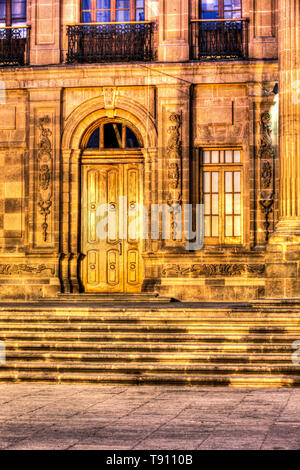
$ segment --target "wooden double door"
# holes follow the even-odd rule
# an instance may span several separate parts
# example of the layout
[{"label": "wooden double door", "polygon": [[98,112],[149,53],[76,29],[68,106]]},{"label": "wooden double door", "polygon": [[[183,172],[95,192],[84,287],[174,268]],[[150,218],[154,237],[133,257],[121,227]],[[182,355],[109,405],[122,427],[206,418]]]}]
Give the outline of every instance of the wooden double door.
[{"label": "wooden double door", "polygon": [[81,220],[82,228],[82,245],[81,250],[84,256],[81,268],[81,277],[85,292],[130,293],[140,292],[142,284],[142,223],[143,219],[142,200],[142,163],[82,163],[82,216]]}]

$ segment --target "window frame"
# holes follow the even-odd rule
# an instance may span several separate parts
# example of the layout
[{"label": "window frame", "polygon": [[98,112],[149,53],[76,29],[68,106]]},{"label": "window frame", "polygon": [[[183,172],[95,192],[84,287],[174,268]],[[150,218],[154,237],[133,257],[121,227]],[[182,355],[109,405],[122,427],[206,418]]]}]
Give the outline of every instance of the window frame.
[{"label": "window frame", "polygon": [[[244,242],[244,219],[243,196],[244,191],[243,178],[243,152],[241,147],[236,146],[225,146],[223,147],[204,147],[198,148],[198,167],[197,171],[199,175],[196,181],[198,179],[199,188],[196,194],[198,193],[197,200],[204,204],[204,180],[203,176],[205,171],[214,172],[218,173],[218,224],[219,235],[216,237],[210,236],[208,237],[204,236],[204,247],[207,246],[241,246]],[[226,236],[225,231],[225,219],[226,215],[225,208],[225,172],[240,172],[240,214],[235,214],[240,216],[240,236]],[[226,149],[232,151],[236,150],[240,151],[240,162],[236,163],[208,163],[203,163],[203,159],[204,151],[224,151],[224,157]],[[234,214],[227,214],[233,216],[234,218]],[[206,214],[208,215],[213,216],[213,214]],[[235,194],[233,190],[231,194]],[[209,194],[212,194],[211,189]]]},{"label": "window frame", "polygon": [[[116,9],[116,0],[111,0],[110,6],[111,5],[110,9],[97,9],[97,0],[91,0],[91,10],[83,10],[83,0],[80,0],[80,22],[83,23],[83,12],[87,11],[91,11],[91,21],[89,24],[93,23],[97,23],[96,19],[97,11],[110,11],[110,23],[116,22],[116,11],[123,11],[128,10],[127,8],[123,9]],[[130,15],[130,22],[136,21],[136,11],[141,9],[136,7],[136,0],[130,0],[130,5],[129,9]],[[144,17],[145,15],[145,1],[144,3]],[[124,22],[119,23],[126,23],[126,21],[122,21]],[[102,22],[105,23],[107,22]]]},{"label": "window frame", "polygon": [[[224,5],[224,1],[226,0],[218,0],[218,18],[215,19],[216,22],[219,19],[227,19],[227,18],[224,18],[225,10]],[[202,0],[199,0],[199,18],[205,20],[205,19],[208,20],[210,19],[202,18],[202,15],[204,11],[209,12],[215,12],[212,10],[203,10],[202,7]],[[242,0],[241,1],[241,5],[240,10],[236,10],[234,9],[230,10],[226,10],[231,12],[236,11],[240,11],[240,18],[238,19],[242,18],[243,6]],[[232,20],[232,18],[228,18],[228,20],[228,21]]]},{"label": "window frame", "polygon": [[[115,153],[132,152],[130,151],[136,152],[136,151],[140,152],[143,147],[143,144],[141,136],[137,129],[130,123],[125,120],[121,119],[101,119],[92,124],[85,132],[81,140],[81,148],[84,153],[94,153],[92,154],[105,153],[110,152]],[[122,124],[122,147],[116,148],[104,147],[104,125],[109,123],[114,124]],[[126,147],[126,126],[134,133],[140,147]],[[91,149],[93,148],[87,148],[88,141],[93,133],[99,127],[99,148]]]},{"label": "window frame", "polygon": [[14,27],[15,24],[16,29],[20,23],[26,25],[27,23],[27,0],[24,0],[25,6],[25,17],[23,18],[17,19],[17,20],[13,22],[13,5],[14,0],[5,0],[5,18],[1,19],[0,20],[0,25],[5,22],[5,27]]}]

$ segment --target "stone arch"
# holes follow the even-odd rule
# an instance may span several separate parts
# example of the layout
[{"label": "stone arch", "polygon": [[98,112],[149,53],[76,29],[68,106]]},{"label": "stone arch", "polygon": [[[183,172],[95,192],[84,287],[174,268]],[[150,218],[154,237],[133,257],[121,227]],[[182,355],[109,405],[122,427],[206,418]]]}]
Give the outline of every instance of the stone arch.
[{"label": "stone arch", "polygon": [[145,149],[157,147],[157,130],[153,119],[148,111],[134,100],[119,96],[116,100],[116,108],[104,108],[104,101],[102,97],[97,97],[86,102],[74,110],[67,119],[62,137],[62,150],[75,150],[79,149],[82,136],[91,125],[97,120],[104,118],[118,118],[125,119],[138,129],[143,139],[143,146]]}]

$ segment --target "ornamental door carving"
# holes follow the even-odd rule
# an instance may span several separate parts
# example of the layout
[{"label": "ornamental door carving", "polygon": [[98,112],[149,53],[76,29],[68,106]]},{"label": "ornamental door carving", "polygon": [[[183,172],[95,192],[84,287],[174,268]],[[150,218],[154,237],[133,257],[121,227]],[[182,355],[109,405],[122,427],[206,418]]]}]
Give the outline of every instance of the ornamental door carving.
[{"label": "ornamental door carving", "polygon": [[142,283],[142,264],[141,260],[142,242],[142,163],[115,163],[108,163],[82,164],[82,252],[84,256],[82,264],[81,278],[86,292],[128,293],[140,292]]}]

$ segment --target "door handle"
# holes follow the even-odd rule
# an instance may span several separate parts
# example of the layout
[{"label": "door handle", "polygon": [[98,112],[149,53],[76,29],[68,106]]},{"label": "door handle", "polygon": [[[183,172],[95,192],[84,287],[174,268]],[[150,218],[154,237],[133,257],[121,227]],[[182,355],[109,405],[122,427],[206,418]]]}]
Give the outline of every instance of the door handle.
[{"label": "door handle", "polygon": [[122,242],[120,242],[119,247],[119,254],[122,255]]}]

